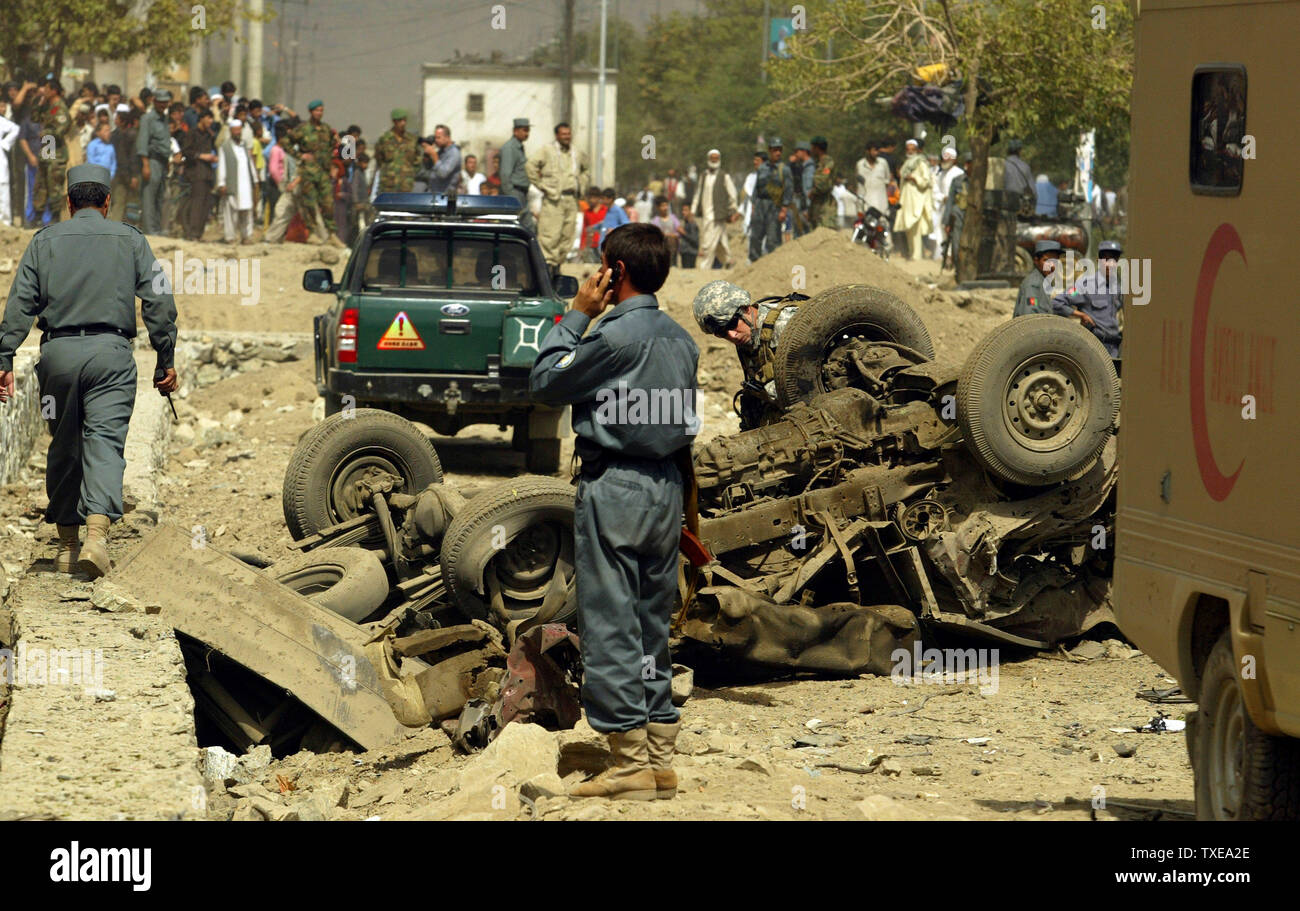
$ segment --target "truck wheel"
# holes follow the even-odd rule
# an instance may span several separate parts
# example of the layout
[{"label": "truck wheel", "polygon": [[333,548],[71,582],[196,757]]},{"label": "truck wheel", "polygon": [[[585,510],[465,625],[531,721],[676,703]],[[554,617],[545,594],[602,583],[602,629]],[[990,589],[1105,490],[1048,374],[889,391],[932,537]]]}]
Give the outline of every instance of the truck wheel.
[{"label": "truck wheel", "polygon": [[545,438],[541,439],[529,439],[526,444],[525,455],[526,469],[529,473],[543,475],[554,475],[559,471],[561,458],[561,440],[554,438]]},{"label": "truck wheel", "polygon": [[415,494],[430,484],[441,482],[442,474],[439,458],[429,441],[413,424],[394,414],[376,409],[358,409],[330,416],[307,432],[295,447],[285,473],[282,496],[283,514],[291,535],[296,541],[358,515],[362,511],[355,487],[357,481],[381,472],[403,478],[402,493]]},{"label": "truck wheel", "polygon": [[923,322],[913,309],[896,296],[882,289],[866,285],[847,285],[830,289],[803,303],[781,333],[775,353],[774,368],[777,402],[783,410],[832,388],[823,368],[831,353],[845,342],[856,338],[892,342],[912,348],[930,360],[934,357],[933,343]]},{"label": "truck wheel", "polygon": [[265,570],[276,580],[325,608],[355,622],[360,622],[380,607],[389,594],[390,586],[387,574],[378,555],[371,551],[356,547],[324,547],[278,562]]},{"label": "truck wheel", "polygon": [[1230,633],[1226,629],[1210,652],[1203,675],[1199,703],[1200,710],[1195,742],[1189,745],[1194,756],[1196,812],[1199,820],[1300,820],[1300,740],[1263,734],[1252,722],[1243,701],[1238,682],[1238,664],[1234,656]]},{"label": "truck wheel", "polygon": [[559,479],[526,475],[488,488],[467,501],[465,509],[453,519],[442,541],[441,566],[451,599],[471,618],[500,621],[491,609],[492,589],[500,589],[504,610],[510,620],[532,618],[542,606],[548,593],[565,601],[551,619],[563,623],[576,615],[577,605],[574,590],[573,548],[574,486]]},{"label": "truck wheel", "polygon": [[1016,318],[994,330],[975,347],[963,366],[957,386],[957,416],[968,449],[980,464],[1002,480],[1028,486],[1045,486],[1082,476],[1096,462],[1119,417],[1119,382],[1110,356],[1092,333],[1072,321],[1049,313]]}]

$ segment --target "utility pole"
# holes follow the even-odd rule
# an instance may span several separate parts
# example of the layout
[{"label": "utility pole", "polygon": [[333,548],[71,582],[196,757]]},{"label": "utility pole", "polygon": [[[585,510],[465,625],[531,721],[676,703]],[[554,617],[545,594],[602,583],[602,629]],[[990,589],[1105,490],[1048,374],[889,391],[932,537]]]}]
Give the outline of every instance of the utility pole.
[{"label": "utility pole", "polygon": [[235,7],[233,25],[230,40],[230,74],[228,78],[236,84],[237,88],[243,88],[243,35],[244,19],[242,13],[242,3],[237,3]]},{"label": "utility pole", "polygon": [[249,40],[247,85],[242,94],[247,98],[261,98],[263,93],[263,32],[264,0],[248,0],[249,13],[252,17],[249,22]]},{"label": "utility pole", "polygon": [[562,59],[562,75],[560,117],[561,121],[572,123],[573,71],[574,41],[574,16],[575,0],[563,0],[564,5],[563,16]]},{"label": "utility pole", "polygon": [[607,0],[600,0],[600,19],[597,110],[596,125],[595,185],[604,186],[603,170],[605,145],[604,141],[605,121],[606,75],[607,57],[606,53],[607,35]]}]

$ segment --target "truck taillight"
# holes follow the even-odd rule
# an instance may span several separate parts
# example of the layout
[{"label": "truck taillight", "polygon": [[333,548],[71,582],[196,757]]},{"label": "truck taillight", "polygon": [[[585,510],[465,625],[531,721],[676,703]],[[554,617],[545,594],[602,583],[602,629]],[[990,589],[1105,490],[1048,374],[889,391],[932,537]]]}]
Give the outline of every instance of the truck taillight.
[{"label": "truck taillight", "polygon": [[358,308],[344,308],[338,325],[337,342],[337,358],[339,363],[357,363],[357,347],[359,316]]}]

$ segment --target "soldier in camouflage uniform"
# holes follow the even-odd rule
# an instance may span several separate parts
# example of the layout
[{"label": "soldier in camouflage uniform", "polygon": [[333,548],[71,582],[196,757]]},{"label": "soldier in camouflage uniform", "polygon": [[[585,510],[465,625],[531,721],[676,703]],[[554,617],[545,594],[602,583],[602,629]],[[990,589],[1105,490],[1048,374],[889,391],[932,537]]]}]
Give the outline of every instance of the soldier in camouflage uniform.
[{"label": "soldier in camouflage uniform", "polygon": [[67,136],[71,123],[67,104],[63,96],[63,88],[57,80],[50,79],[42,89],[39,104],[33,115],[41,130],[38,168],[33,195],[33,209],[39,214],[49,205],[52,223],[60,221],[63,214],[63,200],[69,155]]},{"label": "soldier in camouflage uniform", "polygon": [[735,396],[734,407],[741,420],[741,430],[747,430],[781,419],[780,410],[777,405],[773,363],[780,336],[802,302],[809,298],[796,292],[783,297],[766,297],[754,303],[746,290],[727,281],[717,280],[707,283],[697,294],[693,303],[694,315],[702,330],[711,335],[726,339],[735,345],[745,378],[742,388]]},{"label": "soldier in camouflage uniform", "polygon": [[380,168],[378,192],[412,192],[416,173],[421,163],[421,150],[415,136],[406,133],[408,110],[401,108],[396,108],[389,112],[394,126],[379,138],[375,148],[374,157]]},{"label": "soldier in camouflage uniform", "polygon": [[838,208],[833,195],[835,162],[827,153],[828,142],[824,136],[813,136],[811,144],[813,162],[809,165],[813,170],[812,187],[810,193],[810,229],[818,226],[838,229]]},{"label": "soldier in camouflage uniform", "polygon": [[303,221],[314,233],[318,216],[324,223],[328,242],[337,246],[346,246],[338,236],[333,216],[333,192],[329,168],[338,134],[323,120],[323,100],[314,100],[308,104],[310,119],[300,124],[289,132],[289,150],[299,162],[301,183],[299,204],[302,208]]}]

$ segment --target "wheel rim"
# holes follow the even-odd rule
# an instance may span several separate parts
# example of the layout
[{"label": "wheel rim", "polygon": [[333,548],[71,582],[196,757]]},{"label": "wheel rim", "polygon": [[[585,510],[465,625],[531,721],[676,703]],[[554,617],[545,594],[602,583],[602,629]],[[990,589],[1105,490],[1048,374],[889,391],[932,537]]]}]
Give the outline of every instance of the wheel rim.
[{"label": "wheel rim", "polygon": [[1213,813],[1216,819],[1231,820],[1238,818],[1242,800],[1245,729],[1245,711],[1236,682],[1229,677],[1224,685],[1220,687],[1218,700],[1213,710],[1213,725],[1209,733],[1212,738],[1208,774]]},{"label": "wheel rim", "polygon": [[294,571],[278,580],[299,594],[309,598],[327,591],[334,587],[343,577],[343,568],[333,564],[322,564]]},{"label": "wheel rim", "polygon": [[1002,399],[1002,412],[1005,425],[1016,441],[1027,449],[1038,452],[1049,452],[1069,446],[1083,431],[1086,420],[1085,402],[1088,396],[1086,376],[1076,361],[1063,355],[1048,353],[1033,356],[1022,362],[1008,378]]},{"label": "wheel rim", "polygon": [[519,532],[486,566],[485,572],[494,576],[508,611],[525,611],[534,609],[545,599],[558,572],[565,587],[572,583],[573,569],[572,532],[553,522],[540,522],[531,525]]},{"label": "wheel rim", "polygon": [[819,374],[820,393],[841,387],[846,382],[838,369],[845,356],[836,356],[840,351],[856,340],[871,342],[888,342],[897,343],[895,337],[878,325],[869,323],[857,323],[839,330],[823,346],[820,363],[824,366]]},{"label": "wheel rim", "polygon": [[336,468],[330,480],[329,509],[335,522],[345,521],[360,515],[362,505],[357,485],[361,481],[386,477],[398,477],[409,483],[412,473],[407,463],[391,450],[372,448],[354,454]]}]

